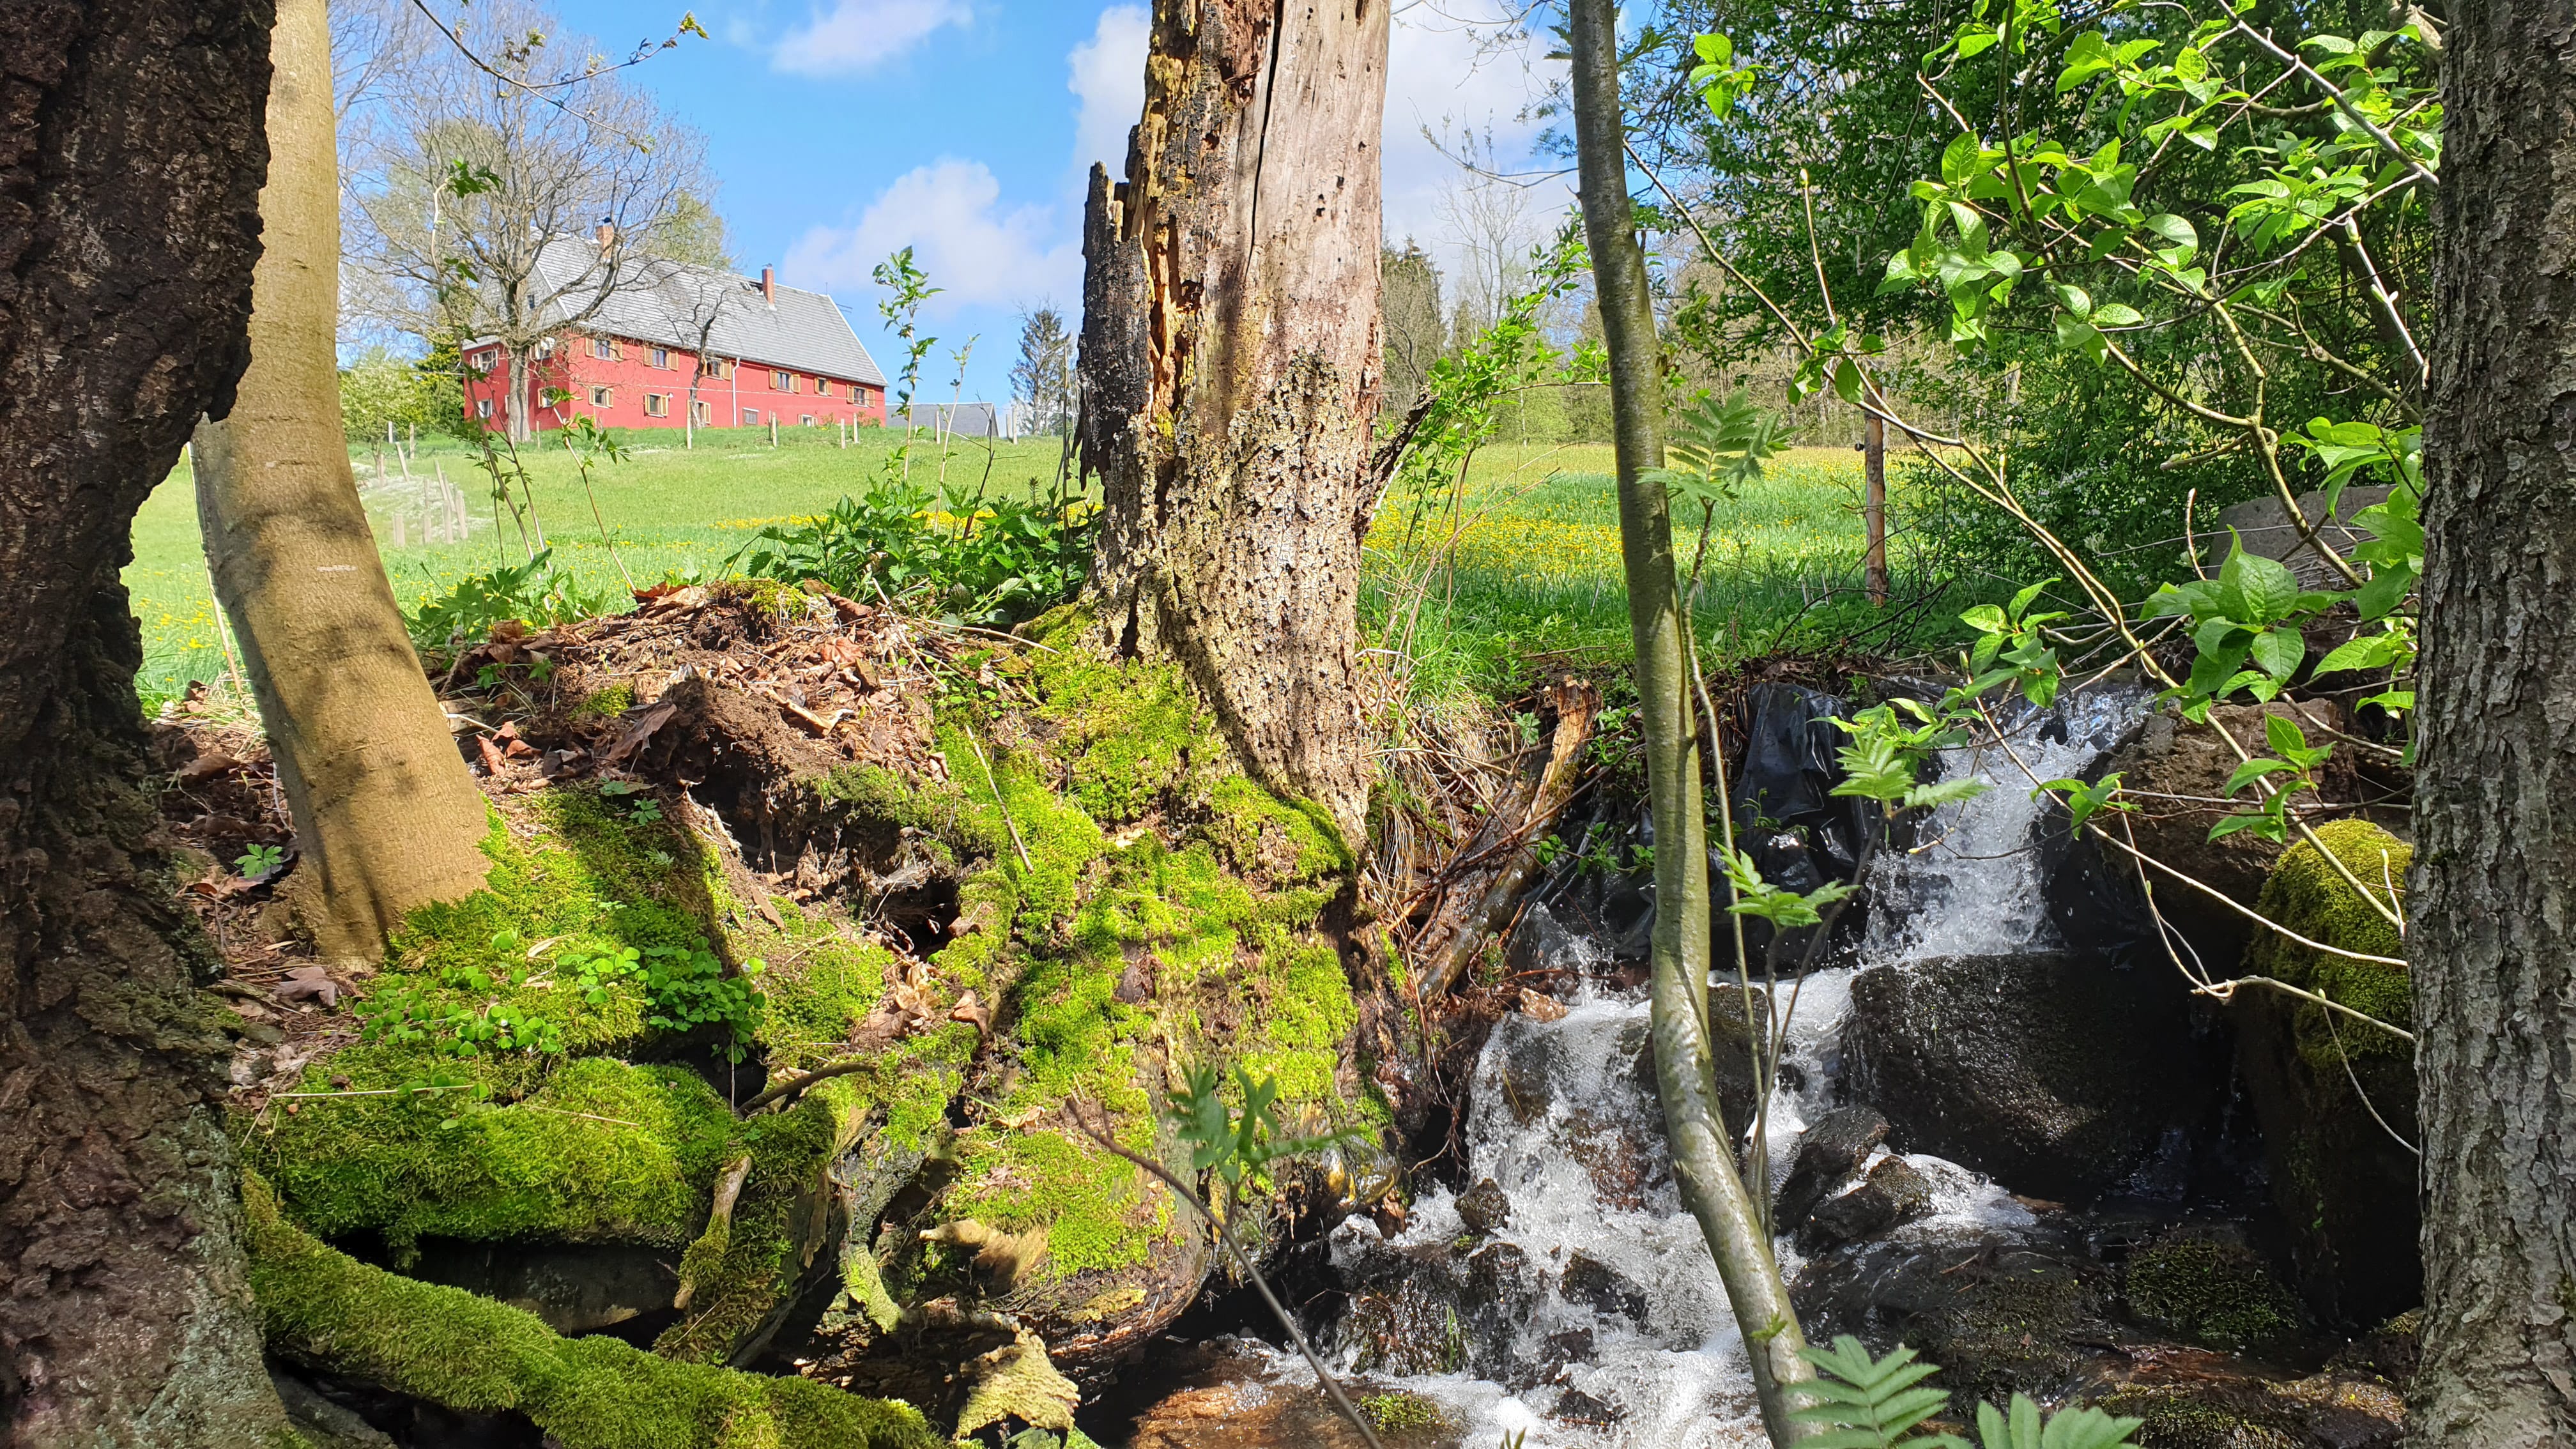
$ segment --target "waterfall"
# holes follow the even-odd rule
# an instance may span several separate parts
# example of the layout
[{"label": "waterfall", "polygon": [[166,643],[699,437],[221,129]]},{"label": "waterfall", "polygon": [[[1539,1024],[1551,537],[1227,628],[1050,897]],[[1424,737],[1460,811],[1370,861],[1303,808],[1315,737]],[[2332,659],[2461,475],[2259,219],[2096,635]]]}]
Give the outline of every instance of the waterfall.
[{"label": "waterfall", "polygon": [[[1664,1153],[1643,998],[1596,985],[1598,947],[1547,922],[1533,924],[1583,983],[1559,1021],[1508,1015],[1491,1032],[1471,1084],[1464,1197],[1435,1188],[1392,1240],[1363,1217],[1335,1231],[1332,1256],[1354,1300],[1339,1329],[1337,1372],[1416,1393],[1445,1407],[1468,1449],[1488,1449],[1521,1432],[1529,1449],[1699,1449],[1764,1443],[1737,1328],[1695,1220],[1681,1207]],[[1880,857],[1871,871],[1872,916],[1855,965],[1817,971],[1805,982],[1784,1035],[1787,1089],[1775,1099],[1770,1140],[1776,1173],[1784,1173],[1803,1127],[1835,1103],[1842,1020],[1857,969],[1949,956],[2043,950],[2056,944],[2045,906],[2033,782],[2080,775],[2137,720],[2144,698],[2137,690],[2098,690],[2007,720],[2007,739],[1944,752],[1942,778],[1974,775],[1994,788],[1936,812],[1908,852]],[[2033,1217],[1997,1186],[1936,1157],[1906,1159],[1932,1183],[1932,1213],[1893,1231],[1890,1240],[1923,1242],[2029,1226]],[[1787,1238],[1777,1244],[1784,1275],[1795,1276],[1802,1260]],[[1279,1363],[1281,1380],[1303,1377],[1294,1364]],[[1492,1222],[1495,1201],[1508,1205],[1508,1221]]]}]

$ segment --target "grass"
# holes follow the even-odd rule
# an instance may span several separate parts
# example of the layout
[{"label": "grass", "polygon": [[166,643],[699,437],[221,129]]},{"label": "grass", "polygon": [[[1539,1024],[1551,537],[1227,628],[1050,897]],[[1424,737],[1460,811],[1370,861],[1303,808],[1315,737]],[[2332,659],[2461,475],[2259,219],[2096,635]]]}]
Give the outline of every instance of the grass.
[{"label": "grass", "polygon": [[[1520,673],[1530,659],[1564,654],[1615,667],[1630,652],[1611,448],[1578,444],[1494,446],[1480,452],[1458,497],[1389,498],[1370,541],[1362,614],[1377,643],[1401,644],[1416,658],[1416,690],[1485,687]],[[764,430],[708,430],[685,452],[674,434],[631,435],[629,461],[594,470],[599,509],[627,569],[639,583],[712,571],[763,526],[817,513],[875,481],[897,439],[880,433],[842,450],[830,429],[787,429],[774,450]],[[1785,453],[1714,520],[1697,617],[1718,659],[1861,639],[1889,618],[1860,598],[1860,461],[1848,450],[1812,448]],[[462,443],[423,440],[406,480],[397,462],[369,447],[352,449],[396,597],[410,610],[467,576],[526,558],[516,526],[493,520],[489,484]],[[226,669],[199,541],[191,476],[184,461],[143,506],[134,526],[135,562],[124,572],[144,634],[145,664],[137,686],[148,707]],[[526,455],[544,537],[585,588],[616,596],[621,580],[571,461],[557,444]],[[1053,439],[998,445],[990,455],[990,487],[1015,490],[1052,477],[1061,451]],[[421,508],[441,472],[473,508],[464,542],[422,543]],[[960,440],[946,465],[949,484],[970,489],[988,474],[985,448]],[[915,479],[938,479],[937,448],[925,441],[915,449]],[[1699,518],[1677,519],[1681,567],[1691,565]],[[1912,566],[1899,536],[1897,594],[1908,598]],[[1900,521],[1907,501],[1901,469],[1890,468]],[[1455,536],[1454,555],[1441,559],[1438,545]]]},{"label": "grass", "polygon": [[[599,507],[626,567],[639,584],[712,570],[765,525],[826,510],[844,494],[866,491],[899,438],[870,430],[850,449],[835,448],[833,429],[782,429],[780,448],[770,449],[766,430],[701,430],[695,450],[681,450],[677,433],[628,435],[629,461],[593,469]],[[409,611],[467,576],[526,559],[517,530],[505,513],[496,531],[489,479],[477,468],[477,453],[458,441],[423,439],[407,480],[391,454],[383,457],[384,478],[375,477],[377,450],[353,447],[361,487],[397,599]],[[136,685],[148,708],[226,670],[195,512],[193,477],[185,458],[139,511],[134,528],[135,561],[123,573],[143,629],[145,662]],[[590,511],[577,471],[559,443],[538,444],[525,455],[545,539],[586,588],[619,596],[623,582]],[[996,446],[990,473],[994,489],[1020,488],[1055,474],[1061,447],[1052,439]],[[422,507],[440,471],[469,503],[469,531],[463,543],[420,543]],[[948,464],[948,482],[970,488],[985,474],[982,444],[957,441]],[[938,479],[938,448],[924,439],[915,449],[915,480]],[[393,546],[399,514],[406,546]]]}]

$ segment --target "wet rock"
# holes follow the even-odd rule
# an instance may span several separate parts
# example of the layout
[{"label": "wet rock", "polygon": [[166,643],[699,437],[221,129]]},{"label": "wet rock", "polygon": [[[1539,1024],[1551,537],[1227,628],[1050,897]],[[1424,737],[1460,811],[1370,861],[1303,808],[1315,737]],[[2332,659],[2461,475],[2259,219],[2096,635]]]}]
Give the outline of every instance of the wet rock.
[{"label": "wet rock", "polygon": [[1498,1184],[1489,1176],[1457,1199],[1456,1210],[1469,1231],[1479,1236],[1489,1236],[1510,1224],[1511,1206]]},{"label": "wet rock", "polygon": [[2095,1406],[2114,1414],[2144,1420],[2133,1439],[2147,1449],[2396,1449],[2405,1436],[2403,1396],[2385,1383],[2328,1373],[2290,1381],[2271,1381],[2221,1366],[2196,1366],[2187,1381],[2175,1383],[2142,1382],[2097,1399]]},{"label": "wet rock", "polygon": [[1811,1342],[1850,1332],[1882,1351],[1901,1341],[1944,1368],[1940,1381],[1964,1415],[1981,1398],[2001,1402],[2017,1391],[2049,1400],[2089,1383],[2117,1331],[2106,1314],[2107,1271],[2076,1254],[1994,1238],[1925,1248],[1875,1240],[1812,1259],[1792,1285],[1792,1296]]},{"label": "wet rock", "polygon": [[1386,1242],[1373,1230],[1350,1225],[1337,1234],[1335,1259],[1350,1305],[1332,1331],[1333,1348],[1359,1371],[1395,1374],[1435,1374],[1463,1370],[1498,1379],[1528,1377],[1515,1355],[1517,1330],[1536,1314],[1544,1283],[1518,1245],[1493,1241],[1471,1250],[1456,1244],[1400,1245]]},{"label": "wet rock", "polygon": [[1900,1157],[1890,1156],[1873,1167],[1860,1186],[1815,1208],[1805,1227],[1814,1242],[1850,1241],[1879,1234],[1930,1211],[1931,1181]]},{"label": "wet rock", "polygon": [[1869,969],[1856,978],[1844,1043],[1848,1093],[1888,1115],[1892,1147],[1943,1157],[1990,1175],[2015,1191],[2056,1200],[2084,1200],[2120,1182],[2152,1157],[2171,1128],[2195,1125],[2213,1111],[2227,1080],[2224,1056],[2195,1036],[2183,984],[2172,970],[2123,969],[2099,959],[2057,954],[1950,958]]},{"label": "wet rock", "polygon": [[[2210,841],[2209,830],[2237,806],[2202,802],[2227,800],[2226,784],[2240,760],[2218,731],[2257,747],[2265,736],[2265,715],[2289,718],[2314,742],[2351,726],[2341,706],[2329,700],[2215,707],[2207,724],[2192,724],[2162,710],[2147,717],[2133,735],[2084,775],[2090,782],[2118,772],[2126,789],[2165,797],[2122,821],[2139,850],[2245,906],[2254,905],[2283,847],[2247,830]],[[2062,938],[2079,950],[2168,971],[2172,969],[2138,886],[2139,867],[2128,854],[2070,834],[2061,803],[2047,813],[2042,842],[2054,859],[2044,887],[2052,921]],[[2239,959],[2254,929],[2244,914],[2149,867],[2158,913],[2214,971]],[[2337,750],[2320,772],[2318,800],[2359,807],[2371,806],[2394,823],[2405,815],[2404,782],[2365,774],[2349,747]]]},{"label": "wet rock", "polygon": [[1821,1201],[1848,1179],[1891,1129],[1888,1119],[1872,1107],[1855,1105],[1832,1110],[1810,1125],[1801,1136],[1791,1168],[1776,1196],[1774,1222],[1777,1231],[1793,1232],[1803,1225]]},{"label": "wet rock", "polygon": [[2421,1311],[2411,1310],[2354,1339],[2336,1355],[2333,1366],[2354,1373],[2373,1375],[2404,1388],[2412,1379],[2420,1363]]},{"label": "wet rock", "polygon": [[1550,1416],[1564,1422],[1582,1425],[1605,1426],[1617,1423],[1625,1417],[1625,1409],[1573,1388],[1568,1388],[1561,1393],[1550,1410]]},{"label": "wet rock", "polygon": [[1623,1317],[1642,1325],[1647,1317],[1647,1296],[1645,1290],[1613,1266],[1581,1253],[1574,1253],[1568,1260],[1560,1281],[1561,1292],[1567,1301],[1587,1305],[1601,1314]]}]

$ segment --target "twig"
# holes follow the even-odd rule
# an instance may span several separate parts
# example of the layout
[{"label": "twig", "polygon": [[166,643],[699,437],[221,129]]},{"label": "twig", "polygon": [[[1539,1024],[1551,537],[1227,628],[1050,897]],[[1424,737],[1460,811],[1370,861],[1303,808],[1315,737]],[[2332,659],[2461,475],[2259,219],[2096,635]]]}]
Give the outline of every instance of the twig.
[{"label": "twig", "polygon": [[1025,871],[1033,872],[1034,868],[1019,831],[1000,790],[989,760],[971,723],[962,726],[977,756],[1004,821]]},{"label": "twig", "polygon": [[738,1109],[741,1114],[747,1116],[780,1099],[799,1093],[825,1079],[855,1074],[875,1067],[880,1059],[872,1056],[843,1061],[812,1070],[796,1078],[765,1090],[746,1102]]}]

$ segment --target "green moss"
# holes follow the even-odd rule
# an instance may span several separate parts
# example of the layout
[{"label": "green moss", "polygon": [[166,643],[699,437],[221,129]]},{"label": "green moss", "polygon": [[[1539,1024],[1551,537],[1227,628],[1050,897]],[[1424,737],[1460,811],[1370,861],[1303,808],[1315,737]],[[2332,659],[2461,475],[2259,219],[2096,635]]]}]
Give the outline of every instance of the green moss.
[{"label": "green moss", "polygon": [[2173,1391],[2134,1389],[2115,1394],[2093,1405],[2108,1415],[2142,1420],[2131,1439],[2143,1449],[2289,1449],[2300,1441],[2285,1430],[2278,1414],[2251,1411]]},{"label": "green moss", "polygon": [[[2263,914],[2306,937],[2348,951],[2402,959],[2404,943],[2395,927],[2312,846],[2302,841],[2284,852],[2259,898]],[[2251,969],[2322,995],[2405,1030],[2411,1026],[2411,984],[2406,968],[2356,960],[2310,949],[2274,932],[2258,932],[2246,955]],[[2393,882],[2402,895],[2412,849],[2368,821],[2344,820],[2317,826],[2316,835],[2357,881],[2384,898],[2383,882]],[[2300,1010],[2300,1049],[2320,1071],[2341,1074],[2339,1050],[2351,1057],[2411,1058],[2411,1047],[2401,1039],[2346,1019],[2329,1031],[2324,1008],[2306,1004]]]},{"label": "green moss", "polygon": [[467,1092],[401,1093],[417,1072],[474,1082],[474,1064],[433,1064],[387,1049],[357,1048],[332,1059],[330,1071],[351,1078],[353,1091],[392,1091],[393,1095],[326,1097],[302,1101],[292,1116],[277,1107],[239,1134],[245,1159],[269,1175],[300,1222],[327,1237],[374,1229],[399,1253],[424,1234],[477,1240],[636,1241],[676,1248],[689,1240],[706,1217],[709,1189],[733,1116],[720,1099],[691,1071],[593,1058],[565,1063],[524,1099],[509,1105],[470,1107]]},{"label": "green moss", "polygon": [[1052,1366],[1041,1338],[1025,1329],[1018,1329],[1014,1343],[981,1358],[971,1367],[977,1378],[959,1415],[955,1434],[962,1441],[985,1427],[1015,1421],[1040,1429],[1073,1433],[1073,1411],[1080,1399],[1079,1389]]},{"label": "green moss", "polygon": [[1396,1434],[1450,1428],[1450,1419],[1439,1404],[1420,1395],[1401,1391],[1388,1391],[1361,1395],[1354,1403],[1379,1431]]},{"label": "green moss", "polygon": [[787,1110],[740,1121],[721,1151],[728,1162],[748,1153],[753,1163],[728,1223],[714,1224],[682,1255],[681,1276],[693,1289],[688,1315],[664,1331],[654,1345],[658,1354],[688,1362],[723,1362],[789,1296],[809,1254],[805,1237],[819,1229],[823,1215],[818,1206],[830,1163],[854,1140],[867,1105],[861,1089],[847,1078],[821,1083]]},{"label": "green moss", "polygon": [[368,1266],[329,1248],[288,1222],[264,1183],[254,1175],[244,1181],[249,1278],[270,1349],[292,1360],[361,1379],[456,1410],[522,1412],[567,1449],[855,1449],[926,1449],[939,1442],[917,1412],[905,1406],[866,1400],[808,1380],[774,1378],[659,1358],[611,1338],[563,1339],[532,1314],[455,1289],[420,1283]]},{"label": "green moss", "polygon": [[[944,1201],[942,1215],[951,1220],[971,1219],[1010,1233],[1045,1228],[1048,1250],[1036,1270],[1043,1279],[1062,1280],[1080,1273],[1115,1270],[1144,1264],[1156,1243],[1176,1238],[1181,1209],[1164,1187],[1133,1166],[1066,1130],[981,1127],[959,1134],[955,1149],[963,1173]],[[1120,1125],[1121,1144],[1146,1155],[1153,1151],[1151,1117],[1131,1112]]]},{"label": "green moss", "polygon": [[632,708],[636,702],[632,683],[621,681],[594,691],[585,696],[572,712],[577,716],[612,718]]},{"label": "green moss", "polygon": [[2279,1342],[2295,1334],[2299,1325],[2298,1305],[2257,1253],[2242,1243],[2183,1231],[2140,1249],[2131,1257],[2126,1272],[2126,1298],[2131,1312],[2146,1322],[2208,1347],[2243,1348]]}]

